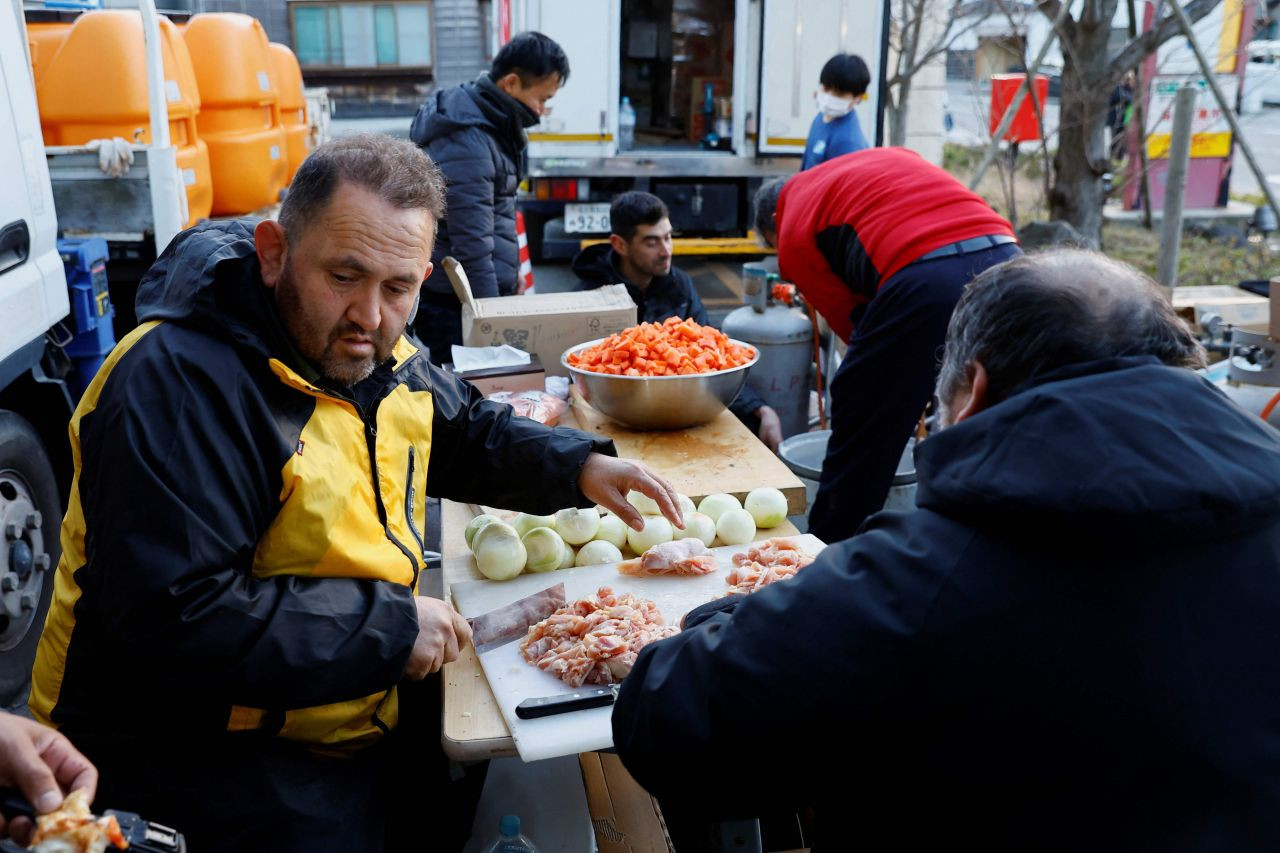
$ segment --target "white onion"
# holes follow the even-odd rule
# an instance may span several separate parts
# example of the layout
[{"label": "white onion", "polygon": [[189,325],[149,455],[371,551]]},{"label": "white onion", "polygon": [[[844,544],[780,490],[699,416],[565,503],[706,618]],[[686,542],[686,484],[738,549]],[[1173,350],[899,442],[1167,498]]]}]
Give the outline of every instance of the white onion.
[{"label": "white onion", "polygon": [[565,541],[572,545],[580,545],[589,541],[595,536],[599,528],[600,516],[595,507],[585,509],[569,508],[558,511],[555,515],[556,530]]},{"label": "white onion", "polygon": [[716,536],[716,522],[705,514],[694,511],[685,514],[685,528],[674,527],[674,539],[694,538],[698,539],[709,546]]},{"label": "white onion", "polygon": [[677,503],[683,515],[686,519],[692,513],[697,511],[696,506],[692,500],[686,495],[677,493]]},{"label": "white onion", "polygon": [[754,539],[756,532],[756,526],[751,514],[744,509],[728,509],[722,514],[716,524],[717,535],[721,542],[726,545],[746,544]]},{"label": "white onion", "polygon": [[642,515],[660,515],[661,511],[658,506],[655,500],[640,492],[633,490],[628,492],[627,499]]},{"label": "white onion", "polygon": [[622,560],[621,550],[610,542],[602,540],[594,540],[582,546],[575,559],[575,566],[582,566],[609,563],[616,563]]},{"label": "white onion", "polygon": [[527,551],[525,570],[535,573],[553,571],[559,568],[564,559],[564,550],[567,546],[561,537],[553,529],[546,527],[536,527],[521,536],[521,542]]},{"label": "white onion", "polygon": [[758,528],[772,528],[778,526],[786,519],[787,511],[787,501],[782,492],[774,488],[758,488],[753,490],[747,495],[743,507],[751,514]]},{"label": "white onion", "polygon": [[638,531],[628,528],[627,533],[627,541],[633,551],[637,554],[642,554],[652,546],[673,540],[673,528],[670,522],[664,517],[660,516],[644,516],[644,531]]},{"label": "white onion", "polygon": [[[491,521],[479,526],[473,534],[471,544],[471,548],[473,552],[479,547],[484,538],[504,528],[511,529],[514,533],[514,526],[493,517]],[[497,528],[493,525],[501,525]],[[517,538],[520,536],[517,531]]]},{"label": "white onion", "polygon": [[512,524],[521,538],[531,530],[540,527],[546,527],[555,530],[555,526],[553,516],[547,515],[533,515],[524,513],[520,513]]},{"label": "white onion", "polygon": [[482,527],[492,521],[500,521],[495,516],[487,514],[482,514],[474,517],[469,521],[464,531],[464,538],[469,549],[472,545],[473,539],[477,531]]},{"label": "white onion", "polygon": [[718,522],[722,514],[728,510],[743,508],[736,496],[724,493],[716,493],[704,497],[697,507],[697,511],[709,516],[713,521]]},{"label": "white onion", "polygon": [[572,567],[576,556],[574,548],[566,543],[564,545],[564,556],[560,564],[556,567],[558,570]]},{"label": "white onion", "polygon": [[500,521],[495,521],[487,524],[477,532],[473,540],[473,551],[479,571],[491,580],[508,580],[520,574],[524,567],[527,559],[527,552],[514,528]]},{"label": "white onion", "polygon": [[595,540],[608,542],[620,549],[626,544],[628,527],[620,518],[612,514],[601,517],[598,530],[595,536]]}]

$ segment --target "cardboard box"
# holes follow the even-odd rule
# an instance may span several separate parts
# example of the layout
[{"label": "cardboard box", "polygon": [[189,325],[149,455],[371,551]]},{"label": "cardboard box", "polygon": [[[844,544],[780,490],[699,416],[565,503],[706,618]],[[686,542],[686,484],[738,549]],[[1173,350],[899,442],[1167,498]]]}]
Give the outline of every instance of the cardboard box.
[{"label": "cardboard box", "polygon": [[466,371],[455,371],[456,375],[472,383],[486,396],[498,392],[541,391],[545,390],[545,373],[540,359],[536,354],[530,356],[530,364],[488,368]]},{"label": "cardboard box", "polygon": [[1267,334],[1275,309],[1273,301],[1230,285],[1175,287],[1172,296],[1172,305],[1177,312],[1191,323],[1198,324],[1202,316],[1208,313],[1218,314],[1225,323],[1251,331]]},{"label": "cardboard box", "polygon": [[600,853],[674,853],[674,849],[657,803],[629,774],[615,754],[583,753],[578,756],[586,789],[588,806]]},{"label": "cardboard box", "polygon": [[509,345],[538,356],[547,375],[568,376],[560,361],[562,355],[569,347],[616,333],[637,323],[637,308],[623,284],[611,285],[585,291],[474,299],[464,271],[454,258],[446,258],[442,264],[462,305],[463,342],[466,346]]}]

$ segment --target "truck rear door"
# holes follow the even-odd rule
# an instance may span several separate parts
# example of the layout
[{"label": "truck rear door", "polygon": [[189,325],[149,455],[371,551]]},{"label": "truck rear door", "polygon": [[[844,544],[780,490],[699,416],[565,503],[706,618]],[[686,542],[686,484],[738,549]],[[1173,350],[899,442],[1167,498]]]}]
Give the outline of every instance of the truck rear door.
[{"label": "truck rear door", "polygon": [[871,72],[872,80],[867,99],[855,109],[865,136],[875,144],[880,144],[883,135],[881,102],[886,60],[889,16],[887,0],[763,0],[763,16],[758,151],[763,154],[803,155],[809,127],[817,111],[812,94],[818,89],[821,68],[835,53],[853,53],[863,58]]},{"label": "truck rear door", "polygon": [[570,66],[570,77],[551,102],[551,114],[529,132],[529,155],[534,158],[567,156],[582,157],[612,156],[616,151],[618,105],[618,76],[621,0],[593,0],[587,4],[580,0],[527,0],[524,7],[523,29],[540,31],[553,39],[565,50]]}]

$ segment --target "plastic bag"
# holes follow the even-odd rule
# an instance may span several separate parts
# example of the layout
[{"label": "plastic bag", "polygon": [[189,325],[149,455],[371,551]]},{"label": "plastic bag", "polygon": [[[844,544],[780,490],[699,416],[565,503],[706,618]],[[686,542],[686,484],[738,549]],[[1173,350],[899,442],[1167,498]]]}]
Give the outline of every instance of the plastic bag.
[{"label": "plastic bag", "polygon": [[516,415],[527,417],[549,426],[555,425],[567,407],[565,401],[544,392],[534,390],[517,392],[497,392],[488,396],[489,400],[510,405]]}]

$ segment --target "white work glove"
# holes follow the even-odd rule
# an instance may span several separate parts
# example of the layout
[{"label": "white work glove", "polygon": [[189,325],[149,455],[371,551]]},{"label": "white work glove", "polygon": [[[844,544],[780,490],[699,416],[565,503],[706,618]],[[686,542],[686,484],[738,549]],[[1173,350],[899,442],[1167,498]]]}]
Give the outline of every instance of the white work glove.
[{"label": "white work glove", "polygon": [[127,173],[134,160],[134,156],[129,142],[120,137],[91,140],[86,147],[97,151],[100,170],[106,175],[113,178],[118,178]]}]

